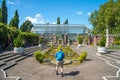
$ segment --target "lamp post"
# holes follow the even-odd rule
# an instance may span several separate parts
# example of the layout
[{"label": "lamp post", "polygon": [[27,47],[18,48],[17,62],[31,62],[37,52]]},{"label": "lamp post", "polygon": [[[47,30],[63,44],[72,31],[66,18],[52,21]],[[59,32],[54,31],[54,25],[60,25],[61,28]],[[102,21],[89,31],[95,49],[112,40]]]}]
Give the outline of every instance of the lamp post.
[{"label": "lamp post", "polygon": [[108,47],[109,43],[109,36],[108,25],[106,27],[106,47]]}]

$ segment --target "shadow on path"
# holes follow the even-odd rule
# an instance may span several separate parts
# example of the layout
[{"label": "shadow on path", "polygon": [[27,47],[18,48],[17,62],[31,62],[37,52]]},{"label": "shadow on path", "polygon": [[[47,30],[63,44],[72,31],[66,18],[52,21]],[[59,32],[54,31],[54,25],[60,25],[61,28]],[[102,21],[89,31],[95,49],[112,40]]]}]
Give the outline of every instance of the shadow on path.
[{"label": "shadow on path", "polygon": [[79,74],[81,72],[79,71],[71,71],[73,72],[65,73],[63,74],[66,76],[75,76]]},{"label": "shadow on path", "polygon": [[91,61],[93,59],[85,59],[85,61]]}]

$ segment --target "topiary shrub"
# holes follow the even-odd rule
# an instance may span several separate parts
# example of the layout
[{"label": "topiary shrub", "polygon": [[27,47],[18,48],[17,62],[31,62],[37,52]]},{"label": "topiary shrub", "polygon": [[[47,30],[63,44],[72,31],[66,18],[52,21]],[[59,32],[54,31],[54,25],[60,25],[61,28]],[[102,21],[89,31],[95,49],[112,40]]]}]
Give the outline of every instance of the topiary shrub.
[{"label": "topiary shrub", "polygon": [[116,45],[120,45],[120,40],[116,41],[114,41],[115,46]]},{"label": "topiary shrub", "polygon": [[81,63],[85,60],[87,56],[87,52],[85,51],[83,51],[79,56],[78,61],[79,59],[80,64]]},{"label": "topiary shrub", "polygon": [[42,36],[39,40],[39,44],[42,44],[44,40],[44,38]]},{"label": "topiary shrub", "polygon": [[82,44],[83,40],[83,37],[81,36],[77,36],[78,44]]},{"label": "topiary shrub", "polygon": [[45,58],[44,54],[41,53],[41,51],[36,51],[35,53],[34,51],[34,56],[38,62],[39,61],[41,63],[42,63],[44,58]]},{"label": "topiary shrub", "polygon": [[87,52],[85,51],[82,52],[83,56],[83,60],[85,60],[87,56]]},{"label": "topiary shrub", "polygon": [[18,36],[18,37],[14,39],[14,46],[17,47],[22,47],[23,43],[23,38],[22,40],[21,36]]},{"label": "topiary shrub", "polygon": [[80,54],[79,58],[78,59],[81,64],[83,61],[83,54]]},{"label": "topiary shrub", "polygon": [[99,43],[99,44],[101,47],[105,47],[106,42],[106,38],[103,34],[102,37]]}]

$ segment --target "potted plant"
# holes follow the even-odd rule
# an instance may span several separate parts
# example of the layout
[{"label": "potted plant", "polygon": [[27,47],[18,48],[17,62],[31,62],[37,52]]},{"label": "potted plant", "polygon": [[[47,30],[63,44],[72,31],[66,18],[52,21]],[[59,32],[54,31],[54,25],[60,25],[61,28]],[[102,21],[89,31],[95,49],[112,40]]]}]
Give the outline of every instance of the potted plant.
[{"label": "potted plant", "polygon": [[18,37],[14,39],[14,53],[21,53],[22,54],[24,50],[22,46],[23,46],[23,40],[21,36],[18,36]]},{"label": "potted plant", "polygon": [[82,36],[78,36],[77,38],[78,42],[78,47],[82,47],[82,43],[83,41]]},{"label": "potted plant", "polygon": [[44,39],[42,36],[40,39],[39,37],[39,43],[38,47],[42,47],[42,46]]},{"label": "potted plant", "polygon": [[105,47],[106,41],[106,37],[102,35],[101,39],[99,43],[98,50],[99,53],[106,53],[107,52],[107,48]]}]

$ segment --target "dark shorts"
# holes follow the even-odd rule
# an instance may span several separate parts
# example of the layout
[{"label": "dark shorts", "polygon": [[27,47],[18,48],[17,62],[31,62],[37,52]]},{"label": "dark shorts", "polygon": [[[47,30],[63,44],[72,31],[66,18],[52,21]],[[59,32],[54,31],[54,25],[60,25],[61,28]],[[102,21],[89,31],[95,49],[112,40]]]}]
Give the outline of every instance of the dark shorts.
[{"label": "dark shorts", "polygon": [[63,64],[64,64],[63,60],[61,61],[56,61],[56,66],[59,67],[63,68]]}]

